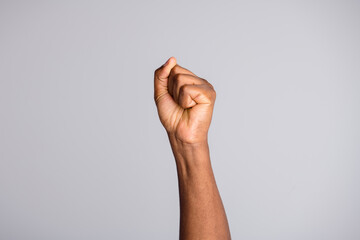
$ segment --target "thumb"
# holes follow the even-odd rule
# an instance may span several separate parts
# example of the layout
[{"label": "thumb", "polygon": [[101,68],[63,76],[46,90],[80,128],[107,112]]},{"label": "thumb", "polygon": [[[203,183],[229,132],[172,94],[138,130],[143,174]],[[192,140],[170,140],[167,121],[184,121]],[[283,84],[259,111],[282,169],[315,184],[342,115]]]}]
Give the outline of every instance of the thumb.
[{"label": "thumb", "polygon": [[166,63],[165,63],[157,69],[155,70],[154,77],[154,96],[155,100],[160,96],[164,94],[168,93],[168,78],[172,69],[177,63],[176,58],[174,57],[170,57],[167,61]]}]

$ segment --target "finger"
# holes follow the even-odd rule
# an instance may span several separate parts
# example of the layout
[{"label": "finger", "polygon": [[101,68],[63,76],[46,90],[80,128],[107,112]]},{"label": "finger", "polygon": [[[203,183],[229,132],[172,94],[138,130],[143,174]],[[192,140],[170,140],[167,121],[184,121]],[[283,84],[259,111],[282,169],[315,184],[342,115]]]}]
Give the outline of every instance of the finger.
[{"label": "finger", "polygon": [[210,84],[206,80],[193,75],[185,74],[177,74],[170,77],[169,78],[169,87],[168,87],[170,95],[174,98],[175,101],[177,101],[179,96],[179,92],[181,87],[186,84],[193,85]]},{"label": "finger", "polygon": [[172,69],[169,76],[168,88],[169,90],[173,89],[173,82],[169,79],[174,79],[174,77],[178,74],[185,74],[189,75],[196,76],[194,73],[189,70],[185,68],[180,66],[181,65],[176,64]]},{"label": "finger", "polygon": [[189,84],[184,84],[180,89],[178,103],[181,107],[185,109],[193,107],[198,104],[214,104],[216,96],[216,93],[214,89],[208,84],[195,85]]},{"label": "finger", "polygon": [[187,69],[183,67],[178,64],[176,64],[171,71],[169,78],[170,77],[172,76],[170,75],[183,74],[187,74],[191,75],[196,76],[194,73]]},{"label": "finger", "polygon": [[176,64],[176,58],[174,57],[170,57],[167,61],[167,62],[157,69],[155,70],[154,75],[154,99],[156,100],[163,95],[168,93],[168,78],[172,69]]}]

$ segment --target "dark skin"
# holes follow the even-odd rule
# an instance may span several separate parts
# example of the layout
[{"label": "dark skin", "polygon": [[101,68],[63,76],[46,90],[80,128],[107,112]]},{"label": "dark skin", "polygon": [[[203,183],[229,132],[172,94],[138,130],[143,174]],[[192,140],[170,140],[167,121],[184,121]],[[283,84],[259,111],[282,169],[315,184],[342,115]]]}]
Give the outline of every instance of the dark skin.
[{"label": "dark skin", "polygon": [[197,76],[189,70],[178,65],[175,58],[171,56],[165,64],[155,70],[154,77],[154,98],[157,108],[159,117],[162,124],[166,130],[175,159],[177,170],[179,187],[180,207],[180,240],[204,239],[209,240],[226,240],[231,239],[230,232],[226,215],[224,208],[216,183],[211,165],[208,141],[208,132],[210,125],[215,101],[216,97],[216,93],[212,85],[206,80]]}]

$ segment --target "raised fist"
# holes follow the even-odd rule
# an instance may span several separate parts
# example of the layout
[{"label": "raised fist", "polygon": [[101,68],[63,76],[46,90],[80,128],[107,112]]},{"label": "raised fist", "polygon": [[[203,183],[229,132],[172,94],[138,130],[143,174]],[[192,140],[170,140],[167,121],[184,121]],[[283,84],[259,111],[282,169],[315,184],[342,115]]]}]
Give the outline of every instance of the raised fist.
[{"label": "raised fist", "polygon": [[197,76],[190,71],[178,65],[175,58],[171,57],[164,65],[155,70],[154,77],[154,98],[157,108],[160,120],[167,132],[181,142],[190,144],[201,143],[207,141],[207,134],[211,121],[213,109],[216,97],[216,93],[212,85],[206,80]]}]

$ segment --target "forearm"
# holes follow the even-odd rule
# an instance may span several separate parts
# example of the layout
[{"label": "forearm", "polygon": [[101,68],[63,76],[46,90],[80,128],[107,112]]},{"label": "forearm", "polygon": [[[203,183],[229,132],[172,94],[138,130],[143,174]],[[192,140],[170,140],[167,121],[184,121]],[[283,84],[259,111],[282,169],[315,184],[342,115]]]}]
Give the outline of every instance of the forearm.
[{"label": "forearm", "polygon": [[171,146],[176,162],[178,175],[180,202],[180,240],[201,239],[223,239],[221,240],[230,239],[230,232],[225,212],[215,180],[211,165],[210,158],[209,147],[207,141],[195,144],[187,144],[177,140],[174,136],[169,134],[169,138]]},{"label": "forearm", "polygon": [[225,212],[215,180],[211,165],[210,159],[209,148],[207,140],[207,133],[211,122],[212,114],[216,97],[216,93],[213,86],[206,80],[197,76],[192,72],[178,65],[175,58],[171,57],[162,66],[155,70],[154,75],[154,98],[157,108],[160,120],[168,134],[173,153],[176,161],[178,175],[180,202],[180,240],[202,239],[211,240],[215,239],[227,240],[231,238],[228,224]]}]

